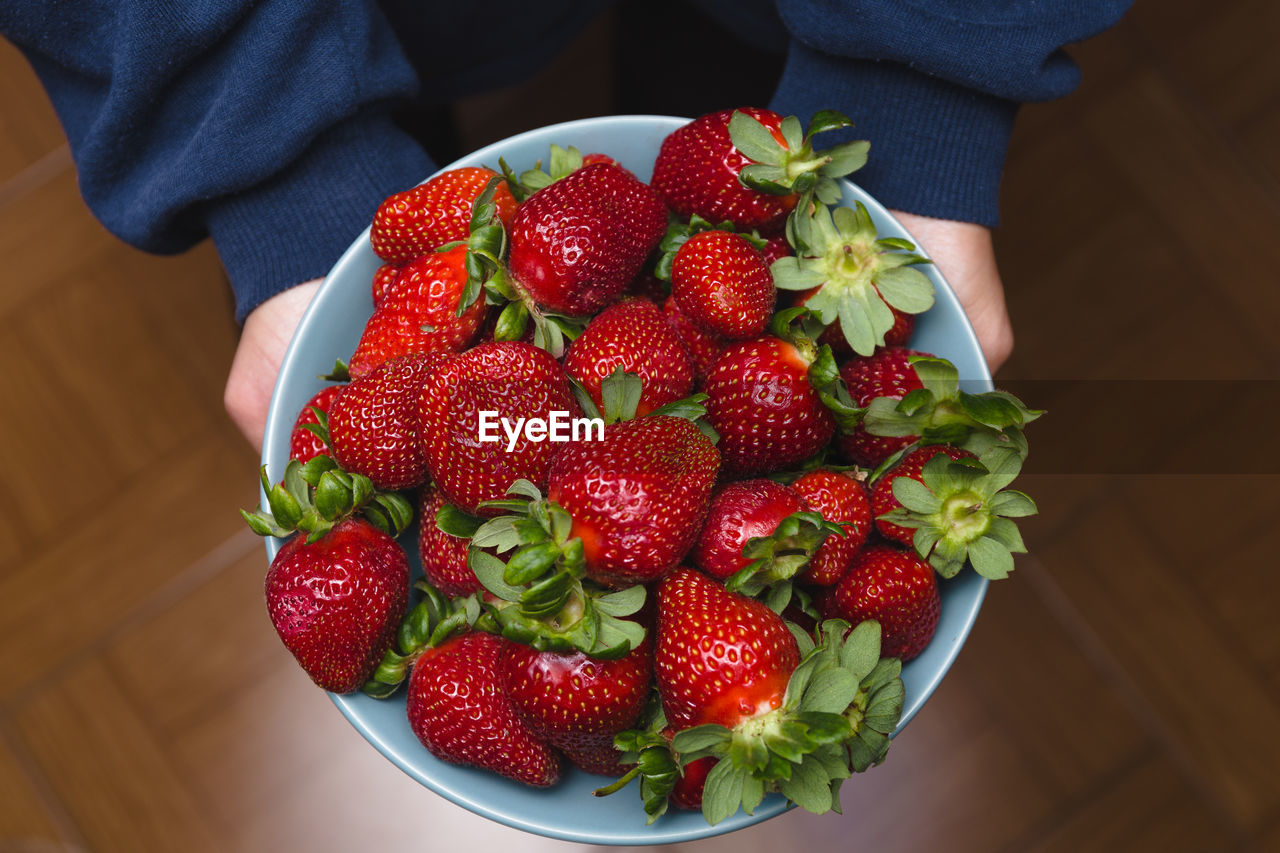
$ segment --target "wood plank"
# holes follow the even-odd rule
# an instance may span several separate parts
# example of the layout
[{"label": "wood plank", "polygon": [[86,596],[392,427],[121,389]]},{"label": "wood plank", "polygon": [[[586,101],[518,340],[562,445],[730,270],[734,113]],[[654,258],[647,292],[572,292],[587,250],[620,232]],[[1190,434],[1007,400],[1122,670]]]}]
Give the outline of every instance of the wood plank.
[{"label": "wood plank", "polygon": [[49,811],[31,776],[21,765],[8,743],[0,739],[0,790],[5,794],[0,799],[0,850],[28,850],[55,849],[61,844],[74,843],[73,839],[65,838],[58,831],[58,821]]},{"label": "wood plank", "polygon": [[1152,724],[1160,730],[1163,743],[1181,761],[1195,768],[1222,808],[1245,829],[1255,829],[1280,803],[1280,742],[1273,735],[1280,722],[1280,705],[1231,641],[1208,616],[1204,599],[1171,568],[1166,542],[1150,540],[1124,501],[1116,500],[1099,506],[1058,542],[1040,548],[1038,557],[1147,701]]},{"label": "wood plank", "polygon": [[1025,849],[1039,853],[1089,853],[1093,851],[1203,851],[1232,849],[1240,840],[1237,832],[1208,806],[1164,756],[1153,755],[1136,765],[1113,785],[1101,791],[1046,834],[1033,840]]},{"label": "wood plank", "polygon": [[20,51],[9,41],[0,38],[0,103],[5,106],[0,112],[0,187],[52,151],[65,144],[65,138],[55,113],[38,79]]},{"label": "wood plank", "polygon": [[1045,573],[1042,564],[1022,557],[1012,578],[991,585],[975,628],[949,677],[964,679],[981,697],[993,724],[1054,788],[1060,801],[1082,797],[1151,744],[1149,734],[1128,703],[1129,686],[1112,683],[1112,673],[1104,670],[1081,648],[1078,625],[1066,624],[1041,601],[1030,573]]},{"label": "wood plank", "polygon": [[0,699],[14,695],[110,630],[148,597],[243,527],[236,508],[255,504],[254,459],[249,447],[227,431],[209,431],[100,502],[98,511],[68,527],[60,540],[0,579],[0,624],[5,625],[5,641],[0,647]]},{"label": "wood plank", "polygon": [[16,715],[16,724],[24,740],[94,850],[218,850],[205,822],[202,804],[192,798],[160,748],[103,666],[89,659],[65,673],[64,677],[24,702]]},{"label": "wood plank", "polygon": [[5,271],[5,287],[0,289],[0,322],[20,306],[62,284],[75,281],[86,269],[100,268],[108,262],[103,252],[120,251],[121,244],[92,217],[80,196],[74,171],[69,163],[58,176],[8,200],[0,209],[0,260]]},{"label": "wood plank", "polygon": [[267,562],[261,539],[246,531],[237,548],[241,556],[205,583],[152,618],[133,623],[114,638],[105,656],[113,673],[142,710],[147,722],[166,737],[175,737],[210,713],[216,713],[229,697],[244,689],[244,684],[277,672],[293,660],[278,640],[265,611],[263,583]]},{"label": "wood plank", "polygon": [[[1119,86],[1084,116],[1084,128],[1093,147],[1133,181],[1147,207],[1177,238],[1177,242],[1195,261],[1195,273],[1223,299],[1218,310],[1231,316],[1241,331],[1265,347],[1272,376],[1280,365],[1280,347],[1272,334],[1280,318],[1280,290],[1258,284],[1273,279],[1273,272],[1280,264],[1280,245],[1274,238],[1280,219],[1274,199],[1261,190],[1250,167],[1215,134],[1207,130],[1169,84],[1154,71],[1148,71]],[[1188,329],[1192,341],[1219,341],[1194,326]],[[1148,294],[1164,303],[1166,296],[1161,279],[1147,279],[1162,285]]]}]

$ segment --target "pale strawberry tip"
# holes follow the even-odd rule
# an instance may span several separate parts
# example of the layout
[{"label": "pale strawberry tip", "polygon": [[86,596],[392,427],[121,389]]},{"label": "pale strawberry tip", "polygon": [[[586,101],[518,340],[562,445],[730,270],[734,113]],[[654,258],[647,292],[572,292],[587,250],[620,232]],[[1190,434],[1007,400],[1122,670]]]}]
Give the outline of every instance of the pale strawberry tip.
[{"label": "pale strawberry tip", "polygon": [[821,625],[817,645],[810,639],[801,647],[803,658],[792,673],[781,706],[744,720],[732,729],[710,723],[677,732],[670,743],[682,767],[707,756],[719,759],[707,778],[703,794],[703,816],[713,826],[741,809],[751,815],[767,793],[776,791],[795,804],[817,815],[839,809],[838,784],[855,772],[861,772],[882,760],[901,715],[905,693],[899,660],[880,658],[880,624],[866,620],[851,631],[847,622],[830,619]]}]

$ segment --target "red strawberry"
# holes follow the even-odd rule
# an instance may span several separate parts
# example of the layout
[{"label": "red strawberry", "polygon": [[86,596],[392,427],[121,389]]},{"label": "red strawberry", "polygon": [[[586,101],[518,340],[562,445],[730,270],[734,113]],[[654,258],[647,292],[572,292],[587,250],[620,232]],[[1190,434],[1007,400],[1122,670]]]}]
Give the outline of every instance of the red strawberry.
[{"label": "red strawberry", "polygon": [[436,757],[448,763],[479,766],[532,786],[549,786],[558,781],[560,773],[559,759],[551,747],[533,734],[501,687],[501,659],[512,644],[498,636],[481,632],[466,633],[424,651],[414,667],[408,688],[407,711],[411,728],[426,748]]},{"label": "red strawberry", "polygon": [[349,519],[338,523],[316,541],[308,544],[306,535],[295,535],[280,548],[266,576],[267,611],[282,642],[316,684],[334,693],[357,691],[372,674],[391,645],[406,610],[409,587],[409,565],[405,554],[394,539],[361,519]]},{"label": "red strawberry", "polygon": [[[570,419],[580,414],[561,365],[545,351],[521,342],[484,343],[446,361],[431,372],[423,387],[419,407],[423,453],[432,478],[446,499],[468,513],[494,515],[494,511],[481,511],[480,503],[507,497],[507,490],[517,479],[525,479],[544,487],[553,458],[564,445],[548,440],[533,441],[521,430],[510,453],[507,437],[498,423],[508,418],[514,429],[517,419],[538,418],[550,420],[555,411]],[[495,441],[481,441],[481,412],[493,412]]]},{"label": "red strawberry", "polygon": [[588,577],[609,585],[627,585],[655,580],[677,565],[692,545],[705,516],[719,466],[719,455],[711,441],[688,419],[655,415],[605,426],[604,439],[571,444],[552,462],[547,497],[573,516],[571,536],[580,538]]},{"label": "red strawberry", "polygon": [[669,296],[664,303],[663,310],[667,322],[676,332],[690,357],[696,384],[700,385],[704,380],[711,365],[728,344],[724,339],[704,331],[691,322],[681,311],[674,297]]},{"label": "red strawberry", "polygon": [[626,293],[633,296],[649,300],[660,307],[670,295],[669,283],[663,280],[650,271],[640,273],[627,289]]},{"label": "red strawberry", "polygon": [[694,234],[679,247],[672,262],[671,272],[672,292],[683,314],[704,331],[734,340],[755,337],[763,332],[773,311],[776,294],[771,274],[762,254],[741,235],[727,231],[709,230]]},{"label": "red strawberry", "polygon": [[574,317],[596,313],[625,289],[664,234],[667,222],[666,210],[654,190],[621,167],[602,163],[585,166],[541,189],[520,204],[511,222],[508,266],[514,278],[534,302],[554,312]]},{"label": "red strawberry", "polygon": [[622,658],[611,660],[596,660],[580,652],[548,652],[517,644],[511,645],[501,663],[502,685],[512,703],[537,737],[563,750],[572,763],[589,772],[616,776],[624,772],[613,744],[614,735],[636,724],[648,698],[652,675],[652,645],[646,640]]},{"label": "red strawberry", "polygon": [[[794,195],[771,196],[743,185],[738,178],[740,170],[752,162],[736,148],[730,138],[729,123],[735,111],[730,109],[704,115],[671,133],[663,142],[653,170],[652,183],[669,207],[683,217],[698,215],[712,222],[731,221],[740,229],[777,229],[795,205],[798,197]],[[744,106],[738,110],[755,119],[766,127],[780,146],[785,147],[787,142],[779,130],[783,116],[768,110]]]},{"label": "red strawberry", "polygon": [[781,707],[789,676],[801,659],[797,643],[779,616],[761,602],[726,590],[719,582],[687,568],[677,568],[659,584],[659,609],[655,658],[655,674],[667,720],[675,731],[711,722],[732,728],[742,721]]},{"label": "red strawberry", "polygon": [[679,808],[690,810],[700,810],[702,806],[703,792],[708,774],[718,761],[710,757],[702,757],[691,762],[682,768],[682,775],[670,793],[670,802]]},{"label": "red strawberry", "polygon": [[605,408],[601,393],[601,382],[618,368],[639,376],[643,383],[643,389],[635,415],[642,416],[657,408],[688,396],[692,388],[693,377],[689,357],[676,332],[669,326],[660,310],[651,302],[641,299],[629,299],[611,306],[596,316],[570,347],[564,359],[565,370],[582,384],[602,412]]},{"label": "red strawberry", "polygon": [[754,479],[731,483],[720,489],[713,497],[705,523],[692,552],[692,559],[699,568],[722,581],[748,565],[752,559],[743,555],[743,549],[752,538],[771,536],[783,520],[792,514],[809,509],[802,498],[791,488],[767,479]]},{"label": "red strawberry", "polygon": [[773,263],[782,258],[791,256],[795,253],[784,235],[775,235],[767,240],[764,248],[762,254],[767,265],[771,267]]},{"label": "red strawberry", "polygon": [[458,246],[445,252],[427,254],[404,266],[367,322],[349,366],[352,377],[358,377],[370,372],[383,362],[396,356],[441,350],[461,351],[474,339],[486,312],[484,300],[479,298],[458,317],[456,312],[468,278],[465,262],[467,250],[465,246]]},{"label": "red strawberry", "polygon": [[[873,356],[854,358],[841,368],[840,373],[855,406],[866,407],[875,397],[901,398],[911,391],[924,387],[919,377],[908,360],[911,356],[924,354],[897,347],[877,351]],[[874,467],[915,440],[916,436],[884,437],[870,434],[860,423],[850,433],[840,436],[838,443],[844,455],[859,466]]]},{"label": "red strawberry", "polygon": [[449,356],[441,351],[391,358],[369,373],[353,380],[332,404],[328,420],[330,440],[335,461],[346,471],[365,475],[380,489],[397,490],[416,487],[425,480],[426,466],[420,445],[417,406],[422,387],[430,370]]},{"label": "red strawberry", "polygon": [[[488,169],[467,167],[444,172],[413,188],[393,195],[384,200],[375,214],[370,234],[374,251],[382,260],[395,264],[405,264],[452,241],[465,240],[469,237],[473,203],[496,173]],[[493,197],[498,217],[504,225],[508,225],[516,207],[515,200],[505,183],[499,183]]]},{"label": "red strawberry", "polygon": [[945,445],[934,445],[919,448],[908,453],[892,468],[877,480],[872,489],[871,504],[876,518],[875,525],[881,536],[906,546],[912,546],[915,529],[895,524],[879,517],[903,506],[893,494],[893,481],[899,477],[908,477],[923,483],[922,471],[926,462],[941,452],[952,459],[976,458],[971,452]]},{"label": "red strawberry", "polygon": [[928,644],[936,630],[941,606],[935,573],[931,565],[914,553],[885,545],[871,545],[856,555],[848,571],[825,602],[825,618],[839,618],[854,624],[867,619],[879,621],[882,632],[882,653],[887,657],[900,657],[904,662],[918,656]]},{"label": "red strawberry", "polygon": [[290,458],[305,463],[316,456],[328,452],[329,448],[321,437],[304,427],[309,424],[317,424],[318,420],[315,414],[311,411],[312,407],[327,413],[333,401],[343,391],[344,385],[329,385],[317,392],[299,412],[290,435]]},{"label": "red strawberry", "polygon": [[375,272],[372,282],[372,300],[375,308],[380,304],[387,290],[391,288],[399,274],[400,266],[388,263],[382,265]]},{"label": "red strawberry", "polygon": [[613,165],[621,168],[621,164],[616,160],[608,155],[598,152],[594,152],[583,155],[582,160],[582,166],[604,163]]},{"label": "red strawberry", "polygon": [[437,513],[448,504],[441,492],[431,484],[422,489],[418,545],[423,570],[427,581],[447,596],[453,597],[467,595],[479,591],[483,588],[468,564],[468,550],[471,540],[446,533],[436,523]]},{"label": "red strawberry", "polygon": [[801,578],[807,582],[822,586],[830,586],[838,582],[847,570],[852,558],[864,545],[873,527],[872,506],[865,487],[858,479],[845,473],[827,469],[821,469],[804,474],[790,486],[809,506],[826,520],[839,524],[845,531],[845,536],[830,536],[819,548]]},{"label": "red strawberry", "polygon": [[707,393],[707,418],[721,438],[718,446],[727,472],[737,476],[761,474],[786,468],[813,456],[829,442],[835,430],[835,421],[808,379],[809,360],[791,343],[770,335],[755,340],[731,345],[714,362],[702,389]]},{"label": "red strawberry", "polygon": [[671,133],[664,141],[654,166],[652,183],[672,210],[684,217],[696,215],[713,222],[730,221],[741,230],[758,229],[763,232],[778,230],[798,200],[798,192],[806,187],[818,187],[822,198],[837,192],[833,179],[856,170],[865,162],[867,142],[850,142],[816,153],[810,142],[815,133],[850,125],[848,118],[829,111],[817,114],[802,137],[800,123],[764,109],[745,107],[705,115]]}]

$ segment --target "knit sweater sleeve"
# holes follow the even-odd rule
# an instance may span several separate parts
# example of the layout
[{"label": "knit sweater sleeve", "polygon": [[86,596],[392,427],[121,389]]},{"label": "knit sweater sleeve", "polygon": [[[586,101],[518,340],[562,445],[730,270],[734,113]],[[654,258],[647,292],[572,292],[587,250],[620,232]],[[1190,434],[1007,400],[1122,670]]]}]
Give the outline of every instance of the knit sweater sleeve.
[{"label": "knit sweater sleeve", "polygon": [[923,215],[995,225],[998,219],[998,189],[1011,129],[1019,104],[1062,97],[1078,85],[1079,70],[1062,48],[1109,28],[1122,16],[1132,0],[1081,0],[1069,4],[1033,0],[777,0],[777,10],[791,37],[785,70],[770,107],[805,119],[821,108],[837,108],[854,119],[857,137],[872,140],[869,164],[852,177],[890,207]]},{"label": "knit sweater sleeve", "polygon": [[394,101],[414,93],[416,77],[375,3],[334,0],[188,0],[179,4],[152,0],[65,0],[56,4],[0,0],[0,31],[22,50],[45,86],[69,140],[85,202],[101,222],[123,240],[150,252],[179,252],[211,235],[235,290],[238,319],[276,292],[325,273],[386,195],[421,180],[434,168],[418,144],[395,127],[387,113]]}]

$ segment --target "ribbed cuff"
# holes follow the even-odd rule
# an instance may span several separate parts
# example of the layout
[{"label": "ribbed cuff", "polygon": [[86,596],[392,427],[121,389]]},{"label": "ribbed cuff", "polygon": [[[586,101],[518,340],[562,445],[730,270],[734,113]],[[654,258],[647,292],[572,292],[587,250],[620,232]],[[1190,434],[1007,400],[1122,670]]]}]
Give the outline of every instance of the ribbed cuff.
[{"label": "ribbed cuff", "polygon": [[990,227],[997,225],[999,182],[1018,104],[931,77],[896,63],[842,58],[818,53],[793,40],[784,73],[770,107],[783,115],[797,115],[805,124],[815,111],[834,108],[848,115],[856,125],[853,131],[825,134],[817,140],[820,148],[845,139],[870,139],[871,146],[868,164],[850,177],[888,207],[931,217],[973,222]]},{"label": "ribbed cuff", "polygon": [[241,322],[257,305],[274,295],[297,284],[325,275],[351,242],[369,224],[379,203],[388,195],[417,184],[436,169],[418,143],[397,128],[389,118],[379,115],[356,117],[323,133],[295,162],[268,181],[245,192],[219,201],[207,209],[205,220],[234,290],[237,321]]}]

